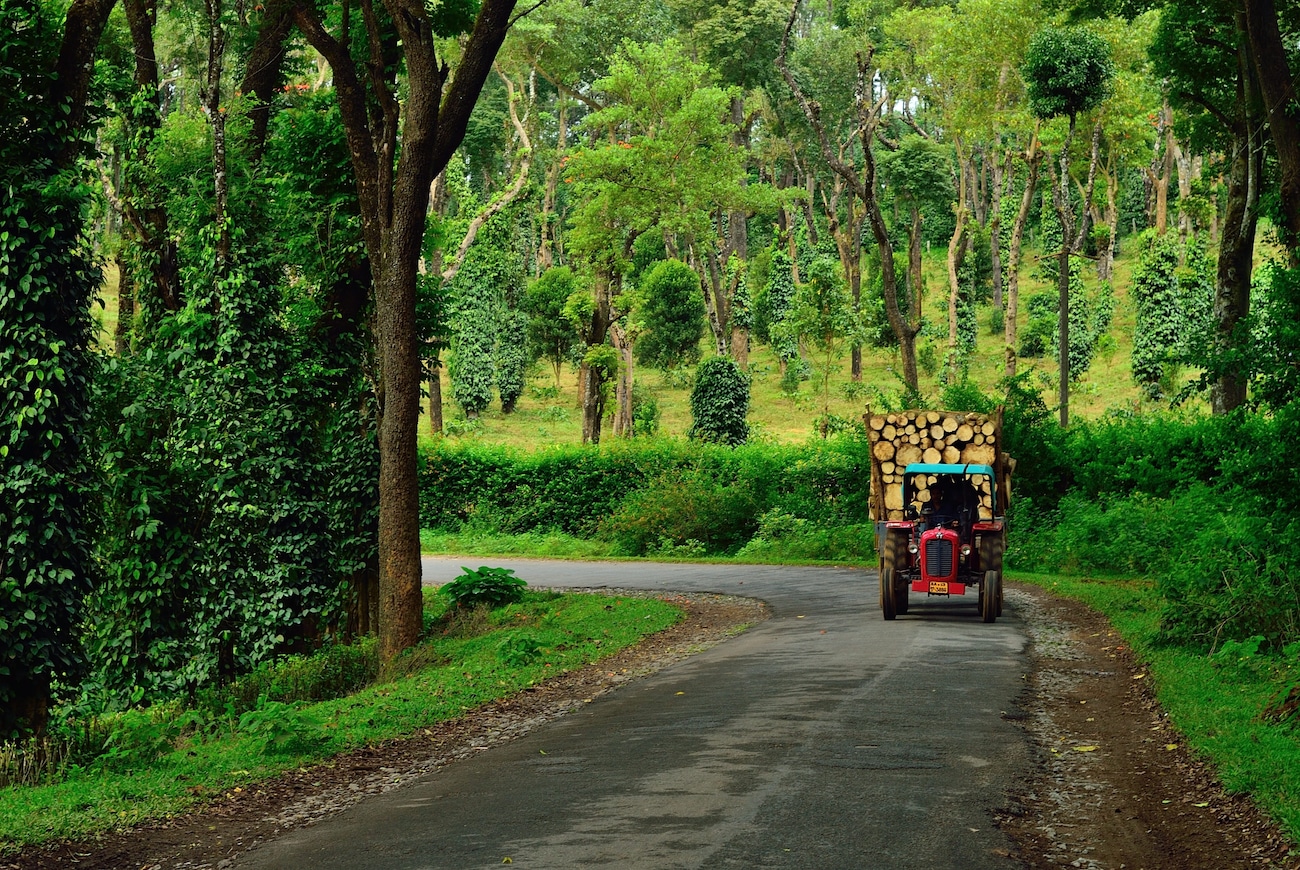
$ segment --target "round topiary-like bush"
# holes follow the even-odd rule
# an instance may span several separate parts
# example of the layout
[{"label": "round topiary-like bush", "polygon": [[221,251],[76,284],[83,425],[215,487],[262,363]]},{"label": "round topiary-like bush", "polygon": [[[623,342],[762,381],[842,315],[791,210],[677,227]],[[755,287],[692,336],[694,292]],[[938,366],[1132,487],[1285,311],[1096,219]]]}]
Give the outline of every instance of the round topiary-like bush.
[{"label": "round topiary-like bush", "polygon": [[750,399],[750,378],[731,357],[717,356],[704,361],[699,367],[690,399],[690,406],[693,419],[688,435],[691,439],[736,446],[746,442],[749,431],[747,416]]}]

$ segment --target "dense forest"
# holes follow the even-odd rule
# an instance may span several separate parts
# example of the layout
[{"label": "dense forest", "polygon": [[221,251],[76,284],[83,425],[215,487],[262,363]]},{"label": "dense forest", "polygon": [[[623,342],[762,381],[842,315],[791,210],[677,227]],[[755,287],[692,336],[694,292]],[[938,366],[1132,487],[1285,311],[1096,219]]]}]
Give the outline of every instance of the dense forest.
[{"label": "dense forest", "polygon": [[[1271,2],[845,2],[626,0],[303,2],[0,0],[0,725],[4,736],[43,731],[56,701],[103,711],[193,695],[279,655],[377,632],[383,661],[412,646],[421,631],[419,528],[467,519],[441,492],[509,514],[546,486],[568,487],[567,499],[512,526],[624,535],[630,554],[689,543],[720,554],[809,525],[847,530],[829,552],[870,558],[853,427],[822,405],[814,459],[746,443],[752,349],[774,353],[784,386],[808,379],[823,395],[842,360],[860,383],[864,357],[886,359],[895,379],[874,394],[903,406],[1006,403],[1025,496],[1041,558],[1079,564],[1079,541],[1050,537],[1072,515],[1111,503],[1112,520],[1091,517],[1094,541],[1159,498],[1204,521],[1207,505],[1240,505],[1235,570],[1271,577],[1263,630],[1166,552],[1187,615],[1169,620],[1171,636],[1200,644],[1225,629],[1281,647],[1296,636],[1293,574],[1266,532],[1289,529],[1275,476],[1296,469],[1291,449],[1300,342],[1300,105],[1295,97],[1300,9]],[[442,432],[443,384],[462,418],[516,406],[536,365],[578,376],[585,449],[477,478],[485,458],[417,447],[425,396],[433,432]],[[1117,251],[1135,259],[1126,288],[1136,307],[1131,376],[1140,394],[1169,401],[1201,395],[1211,418],[1080,421],[1070,415],[1070,393],[1110,335]],[[617,446],[654,424],[638,396],[645,367],[691,384],[691,440],[638,452]],[[1005,381],[983,393],[965,380],[980,328],[976,311],[989,311]],[[696,491],[706,521],[679,533],[648,515]],[[1051,396],[1023,377],[1025,359],[1054,360]],[[1196,527],[1207,560],[1225,529]],[[101,293],[112,297],[108,331],[96,329]],[[1145,563],[1094,555],[1097,562],[1141,572]],[[1020,298],[1022,273],[1051,288]]]}]

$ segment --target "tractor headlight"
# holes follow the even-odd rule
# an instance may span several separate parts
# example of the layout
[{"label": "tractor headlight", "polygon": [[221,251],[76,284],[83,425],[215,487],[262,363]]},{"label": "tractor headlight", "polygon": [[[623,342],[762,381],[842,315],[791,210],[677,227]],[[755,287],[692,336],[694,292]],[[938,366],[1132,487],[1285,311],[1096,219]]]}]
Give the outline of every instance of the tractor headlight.
[{"label": "tractor headlight", "polygon": [[961,554],[963,557],[967,557],[971,554],[972,550],[971,546],[968,544],[961,546]]},{"label": "tractor headlight", "polygon": [[908,551],[913,554],[917,553],[919,549],[918,544],[914,541],[909,543],[908,547]]}]

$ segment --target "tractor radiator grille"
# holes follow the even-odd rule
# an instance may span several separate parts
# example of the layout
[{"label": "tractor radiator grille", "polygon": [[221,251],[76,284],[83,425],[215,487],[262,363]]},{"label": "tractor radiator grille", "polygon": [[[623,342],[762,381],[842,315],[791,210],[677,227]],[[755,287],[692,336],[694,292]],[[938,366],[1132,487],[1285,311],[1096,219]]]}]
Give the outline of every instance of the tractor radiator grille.
[{"label": "tractor radiator grille", "polygon": [[931,539],[926,542],[924,554],[926,573],[931,576],[938,577],[948,577],[953,571],[954,546],[953,542],[943,539]]}]

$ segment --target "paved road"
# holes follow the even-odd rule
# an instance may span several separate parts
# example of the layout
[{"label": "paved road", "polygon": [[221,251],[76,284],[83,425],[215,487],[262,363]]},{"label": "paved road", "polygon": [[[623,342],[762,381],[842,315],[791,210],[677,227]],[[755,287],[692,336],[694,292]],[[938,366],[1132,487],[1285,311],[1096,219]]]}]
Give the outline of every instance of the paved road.
[{"label": "paved road", "polygon": [[[314,828],[300,830],[248,854],[237,866],[253,868],[487,868],[509,863],[518,868],[909,868],[1010,868],[1010,845],[995,827],[991,814],[1027,763],[1023,736],[999,714],[1015,707],[1027,668],[1026,637],[1012,601],[994,626],[979,622],[973,596],[933,605],[914,595],[911,614],[886,624],[876,609],[875,574],[845,569],[513,561],[494,560],[535,585],[599,585],[744,594],[769,601],[774,617],[743,635],[612,693],[518,740],[491,749],[356,807]],[[441,583],[482,560],[425,559],[425,582]]]}]

